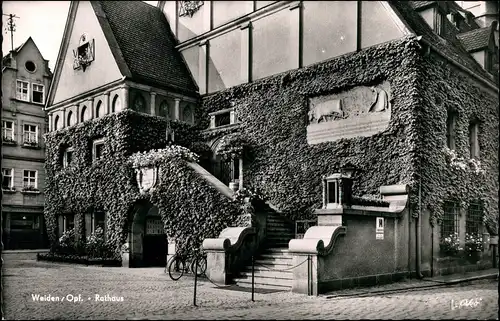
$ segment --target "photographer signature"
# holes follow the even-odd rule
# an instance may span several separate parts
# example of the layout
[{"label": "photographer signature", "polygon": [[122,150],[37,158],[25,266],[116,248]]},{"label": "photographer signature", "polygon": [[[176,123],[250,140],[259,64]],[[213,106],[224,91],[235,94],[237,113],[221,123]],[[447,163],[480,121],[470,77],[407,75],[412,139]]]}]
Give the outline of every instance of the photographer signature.
[{"label": "photographer signature", "polygon": [[471,299],[453,300],[452,298],[451,303],[451,310],[459,309],[464,308],[474,308],[480,305],[482,300],[482,298],[473,298],[475,299]]}]

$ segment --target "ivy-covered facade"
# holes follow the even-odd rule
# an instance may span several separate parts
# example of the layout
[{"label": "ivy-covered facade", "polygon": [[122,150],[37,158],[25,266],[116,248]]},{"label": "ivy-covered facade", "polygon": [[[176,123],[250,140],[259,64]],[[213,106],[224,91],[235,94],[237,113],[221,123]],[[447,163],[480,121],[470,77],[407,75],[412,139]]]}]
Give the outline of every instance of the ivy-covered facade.
[{"label": "ivy-covered facade", "polygon": [[[166,131],[174,132],[174,144],[199,155],[201,164],[212,172],[214,160],[218,165],[226,159],[239,160],[239,183],[257,194],[292,220],[314,218],[313,211],[322,205],[322,177],[333,173],[348,162],[356,167],[353,189],[355,196],[378,197],[380,185],[407,184],[410,188],[410,205],[415,216],[424,211],[429,214],[427,218],[436,229],[442,222],[445,201],[457,202],[464,210],[478,201],[482,204],[484,227],[494,236],[498,227],[498,86],[485,77],[447,58],[429,42],[421,39],[420,31],[319,62],[234,86],[209,94],[200,94],[200,82],[191,89],[185,83],[170,87],[134,73],[132,60],[124,47],[125,59],[117,64],[122,75],[128,70],[130,75],[95,87],[94,95],[108,97],[106,115],[91,118],[62,128],[52,127],[53,131],[46,135],[47,153],[46,170],[47,174],[45,215],[52,245],[57,246],[61,228],[59,217],[72,212],[75,216],[75,229],[78,239],[86,238],[89,213],[105,211],[106,240],[118,254],[125,243],[131,246],[138,205],[157,208],[167,236],[181,245],[188,239],[197,248],[205,238],[216,237],[226,227],[235,225],[241,213],[240,202],[223,195],[188,165],[193,159],[167,148],[155,165],[159,170],[157,186],[148,193],[140,193],[132,160],[141,151],[146,159],[150,150],[163,149],[168,145]],[[311,98],[346,92],[354,88],[376,86],[383,83],[390,84],[391,115],[387,129],[371,136],[342,139],[311,145],[307,140]],[[55,92],[50,109],[52,125],[56,117],[68,118],[63,111],[75,105],[81,106],[90,97],[85,90],[71,98],[57,100],[57,84],[50,90]],[[91,7],[96,13],[101,5],[110,23],[101,23],[103,33],[109,26],[120,43],[117,11],[127,16],[128,5],[124,4],[100,4],[92,2]],[[237,116],[223,126],[213,126],[212,118],[222,110],[230,110]],[[410,15],[411,7],[391,2],[390,7],[407,18],[423,22],[422,18]],[[103,158],[95,160],[93,142],[104,138]],[[162,95],[171,100],[172,111],[161,114]],[[471,161],[470,143],[478,144],[479,162]],[[71,164],[65,167],[64,156],[69,146],[74,149]],[[470,124],[478,124],[477,142],[470,139]],[[192,118],[183,116],[183,107],[193,105]],[[112,109],[115,91],[122,103],[120,108]],[[134,9],[156,12],[153,7],[142,4]],[[99,72],[93,61],[87,68],[87,74]],[[146,97],[142,103],[135,104],[137,92]],[[446,126],[450,114],[454,115],[453,126]],[[73,6],[69,13],[78,16],[78,6]],[[188,61],[191,72],[187,77],[197,78]],[[453,135],[453,146],[446,145]],[[119,43],[132,49],[133,44]],[[130,20],[140,23],[138,18]]]}]

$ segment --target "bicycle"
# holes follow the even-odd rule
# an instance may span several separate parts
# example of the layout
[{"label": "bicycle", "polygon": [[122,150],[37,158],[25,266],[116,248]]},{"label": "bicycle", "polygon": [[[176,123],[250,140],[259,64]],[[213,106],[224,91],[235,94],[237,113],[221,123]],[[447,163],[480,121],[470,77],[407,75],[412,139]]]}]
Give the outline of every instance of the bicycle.
[{"label": "bicycle", "polygon": [[168,261],[168,270],[170,278],[175,281],[179,280],[185,273],[190,273],[195,274],[195,270],[197,276],[201,276],[205,274],[207,266],[207,262],[206,255],[200,253],[198,254],[190,254],[188,255],[177,253]]}]

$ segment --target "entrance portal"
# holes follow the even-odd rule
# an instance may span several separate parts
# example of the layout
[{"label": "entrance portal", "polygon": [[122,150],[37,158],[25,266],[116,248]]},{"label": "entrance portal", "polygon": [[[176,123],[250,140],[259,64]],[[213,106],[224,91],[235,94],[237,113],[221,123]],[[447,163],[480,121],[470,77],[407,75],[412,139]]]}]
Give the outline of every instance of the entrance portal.
[{"label": "entrance portal", "polygon": [[143,261],[146,266],[158,266],[162,267],[166,266],[167,244],[167,238],[164,232],[163,221],[162,223],[161,217],[146,217],[146,230],[144,235],[143,244]]},{"label": "entrance portal", "polygon": [[133,217],[129,232],[130,256],[129,267],[154,266],[159,266],[163,267],[166,265],[167,247],[167,236],[164,232],[164,225],[157,207],[148,202],[140,202],[135,205],[133,211]]}]

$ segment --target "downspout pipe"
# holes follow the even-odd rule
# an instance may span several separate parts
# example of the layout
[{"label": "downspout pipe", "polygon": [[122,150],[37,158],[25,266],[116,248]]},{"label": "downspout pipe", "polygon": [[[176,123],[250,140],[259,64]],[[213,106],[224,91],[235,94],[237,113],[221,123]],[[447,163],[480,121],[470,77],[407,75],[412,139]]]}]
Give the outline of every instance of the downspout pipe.
[{"label": "downspout pipe", "polygon": [[421,245],[422,239],[421,241],[422,235],[422,223],[421,225],[422,216],[421,191],[421,176],[419,179],[419,197],[418,195],[419,203],[419,211],[417,219],[416,230],[416,268],[417,278],[421,279],[425,276],[421,273],[421,249],[422,251]]}]

